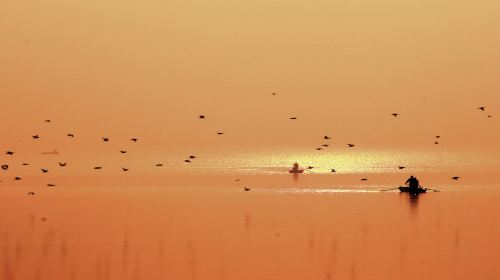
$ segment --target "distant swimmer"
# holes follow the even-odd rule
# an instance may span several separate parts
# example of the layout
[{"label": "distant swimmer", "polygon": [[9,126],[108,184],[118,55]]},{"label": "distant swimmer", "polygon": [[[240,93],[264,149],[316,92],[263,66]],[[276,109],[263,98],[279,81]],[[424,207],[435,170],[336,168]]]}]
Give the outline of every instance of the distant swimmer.
[{"label": "distant swimmer", "polygon": [[492,118],[492,115],[487,115],[488,118]]},{"label": "distant swimmer", "polygon": [[324,144],[321,146],[325,147],[329,147],[329,144]]},{"label": "distant swimmer", "polygon": [[321,149],[323,148],[320,147],[316,148],[316,150],[323,150]]},{"label": "distant swimmer", "polygon": [[439,139],[441,136],[440,135],[436,135],[435,138]]},{"label": "distant swimmer", "polygon": [[52,121],[49,119],[47,119],[43,122],[50,123]]},{"label": "distant swimmer", "polygon": [[191,163],[191,161],[187,159],[185,160],[184,161],[184,162],[189,163]]},{"label": "distant swimmer", "polygon": [[196,156],[192,155],[189,156],[190,159],[193,159],[198,158]]},{"label": "distant swimmer", "polygon": [[21,180],[23,178],[19,177],[15,177],[14,180]]}]

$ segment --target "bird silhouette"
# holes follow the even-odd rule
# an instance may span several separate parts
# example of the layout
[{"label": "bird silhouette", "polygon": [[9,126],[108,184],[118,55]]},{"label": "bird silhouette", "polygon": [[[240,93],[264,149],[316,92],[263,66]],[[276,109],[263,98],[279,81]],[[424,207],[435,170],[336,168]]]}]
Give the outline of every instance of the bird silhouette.
[{"label": "bird silhouette", "polygon": [[313,166],[307,166],[307,169],[313,169],[315,167]]},{"label": "bird silhouette", "polygon": [[8,170],[9,166],[7,165],[1,165],[1,168],[4,170]]},{"label": "bird silhouette", "polygon": [[57,185],[49,183],[46,185],[49,187],[54,187]]},{"label": "bird silhouette", "polygon": [[162,167],[164,165],[160,163],[155,165],[158,167]]},{"label": "bird silhouette", "polygon": [[197,157],[193,155],[190,155],[189,158],[191,159],[195,159]]},{"label": "bird silhouette", "polygon": [[68,164],[65,162],[64,163],[60,162],[59,163],[58,162],[59,166],[64,167]]},{"label": "bird silhouette", "polygon": [[34,139],[38,139],[41,137],[38,135],[33,135],[32,138]]},{"label": "bird silhouette", "polygon": [[492,118],[492,115],[487,115],[488,118]]},{"label": "bird silhouette", "polygon": [[69,134],[65,134],[69,137],[74,138],[75,136],[75,135],[71,133],[67,133]]},{"label": "bird silhouette", "polygon": [[107,137],[102,137],[103,142],[108,142],[109,140],[109,138]]},{"label": "bird silhouette", "polygon": [[319,147],[317,148],[315,149],[317,150],[321,150],[323,149]]},{"label": "bird silhouette", "polygon": [[27,195],[33,195],[34,197],[35,193],[36,192],[28,192]]},{"label": "bird silhouette", "polygon": [[124,171],[124,172],[129,170],[129,168],[126,168],[122,167],[122,171]]},{"label": "bird silhouette", "polygon": [[128,152],[124,150],[120,150],[120,153],[124,154]]},{"label": "bird silhouette", "polygon": [[247,187],[244,187],[244,191],[250,191],[251,189]]},{"label": "bird silhouette", "polygon": [[331,169],[331,172],[334,173],[337,171],[335,169]]},{"label": "bird silhouette", "polygon": [[450,179],[457,180],[461,178],[459,176],[455,176]]},{"label": "bird silhouette", "polygon": [[325,147],[329,147],[329,144],[324,144],[321,146]]},{"label": "bird silhouette", "polygon": [[43,122],[50,123],[52,121],[49,119],[47,119]]},{"label": "bird silhouette", "polygon": [[13,179],[17,180],[21,180],[23,178],[19,177],[16,177]]},{"label": "bird silhouette", "polygon": [[47,173],[48,171],[48,169],[41,169],[42,173]]},{"label": "bird silhouette", "polygon": [[398,166],[399,169],[403,169],[407,167],[402,166]]},{"label": "bird silhouette", "polygon": [[327,140],[332,139],[330,137],[325,135],[323,139]]},{"label": "bird silhouette", "polygon": [[440,143],[436,141],[433,143],[436,144],[436,145]]},{"label": "bird silhouette", "polygon": [[396,117],[400,114],[398,113],[392,113],[391,115],[395,117]]},{"label": "bird silhouette", "polygon": [[199,119],[205,119],[206,118],[205,115],[199,115]]},{"label": "bird silhouette", "polygon": [[22,163],[23,167],[24,166],[30,165],[27,163]]},{"label": "bird silhouette", "polygon": [[436,135],[435,138],[439,139],[441,136],[440,135]]},{"label": "bird silhouette", "polygon": [[225,133],[221,132],[217,132],[218,135],[223,135]]},{"label": "bird silhouette", "polygon": [[478,109],[482,111],[485,111],[486,107],[482,106],[481,106],[476,109]]},{"label": "bird silhouette", "polygon": [[131,138],[131,141],[136,142],[140,139],[137,138]]},{"label": "bird silhouette", "polygon": [[362,178],[361,181],[367,181],[369,179],[365,178]]},{"label": "bird silhouette", "polygon": [[10,151],[6,151],[6,154],[9,155],[14,155],[14,152]]},{"label": "bird silhouette", "polygon": [[94,167],[95,171],[96,170],[102,169],[102,167],[98,166]]},{"label": "bird silhouette", "polygon": [[288,119],[292,120],[296,120],[298,118],[296,117],[291,117]]},{"label": "bird silhouette", "polygon": [[277,94],[274,92],[271,94],[275,96]]},{"label": "bird silhouette", "polygon": [[191,161],[187,159],[185,160],[183,161],[187,163],[188,163],[192,162]]},{"label": "bird silhouette", "polygon": [[349,148],[350,147],[354,147],[356,145],[354,144],[347,144]]},{"label": "bird silhouette", "polygon": [[239,179],[235,179],[236,180],[233,180],[237,182],[241,180]]}]

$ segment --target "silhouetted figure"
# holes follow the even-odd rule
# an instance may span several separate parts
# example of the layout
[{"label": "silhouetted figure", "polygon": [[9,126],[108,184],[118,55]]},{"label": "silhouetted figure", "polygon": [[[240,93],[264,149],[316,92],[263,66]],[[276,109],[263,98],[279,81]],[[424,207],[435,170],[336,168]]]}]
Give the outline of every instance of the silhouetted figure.
[{"label": "silhouetted figure", "polygon": [[408,178],[406,182],[404,183],[409,185],[410,190],[415,190],[419,188],[419,182],[417,178],[412,175],[411,174],[410,178]]},{"label": "silhouetted figure", "polygon": [[26,163],[22,163],[23,166],[28,166],[30,164]]},{"label": "silhouetted figure", "polygon": [[325,147],[329,147],[329,144],[324,144],[321,146]]},{"label": "silhouetted figure", "polygon": [[49,119],[48,119],[43,122],[49,123],[52,121]]},{"label": "silhouetted figure", "polygon": [[96,170],[99,170],[103,168],[99,166],[97,166],[93,168]]},{"label": "silhouetted figure", "polygon": [[191,161],[187,159],[183,161],[187,162],[185,163],[191,163]]},{"label": "silhouetted figure", "polygon": [[317,148],[315,149],[317,150],[321,150],[323,149],[319,147]]},{"label": "silhouetted figure", "polygon": [[313,169],[315,167],[311,166],[308,166],[307,169]]},{"label": "silhouetted figure", "polygon": [[362,178],[361,181],[367,181],[369,179],[365,178]]},{"label": "silhouetted figure", "polygon": [[299,164],[295,162],[293,165],[292,170],[291,168],[292,172],[297,172],[299,169]]},{"label": "silhouetted figure", "polygon": [[437,136],[434,137],[438,139],[442,136],[437,135]]},{"label": "silhouetted figure", "polygon": [[487,115],[488,118],[492,118],[492,115]]},{"label": "silhouetted figure", "polygon": [[23,178],[19,177],[16,177],[13,179],[17,180],[21,180]]},{"label": "silhouetted figure", "polygon": [[434,142],[435,146],[436,145],[440,143],[437,141]]}]

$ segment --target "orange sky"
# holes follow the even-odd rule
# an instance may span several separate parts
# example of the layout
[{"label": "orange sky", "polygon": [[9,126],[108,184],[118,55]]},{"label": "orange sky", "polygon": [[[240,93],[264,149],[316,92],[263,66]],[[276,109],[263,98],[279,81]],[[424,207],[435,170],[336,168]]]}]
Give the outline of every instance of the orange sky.
[{"label": "orange sky", "polygon": [[[31,134],[41,134],[47,141],[43,148],[57,148],[65,145],[64,133],[73,132],[89,144],[105,135],[119,140],[137,136],[153,151],[200,148],[219,150],[231,147],[246,149],[302,147],[308,149],[322,144],[322,135],[329,134],[336,144],[357,143],[360,147],[433,149],[434,135],[442,135],[445,147],[469,150],[500,151],[500,133],[498,122],[500,111],[499,75],[500,71],[500,3],[493,1],[470,2],[445,0],[421,1],[227,1],[116,1],[32,1],[9,0],[0,2],[0,40],[1,148],[33,149]],[[389,115],[394,111],[402,114],[396,120]],[[476,110],[477,106],[487,106],[487,113]],[[207,115],[207,120],[197,120],[198,113]],[[42,122],[46,119],[54,120],[50,127]],[[215,136],[216,131],[226,132],[225,136]],[[293,116],[299,117],[297,121],[287,120]]]}]

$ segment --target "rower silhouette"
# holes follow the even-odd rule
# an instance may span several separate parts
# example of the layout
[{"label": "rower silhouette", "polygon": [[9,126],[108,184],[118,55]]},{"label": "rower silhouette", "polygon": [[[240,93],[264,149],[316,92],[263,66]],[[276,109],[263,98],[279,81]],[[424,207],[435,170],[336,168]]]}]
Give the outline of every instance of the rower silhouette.
[{"label": "rower silhouette", "polygon": [[412,175],[411,174],[410,178],[408,178],[406,182],[404,183],[409,185],[409,189],[411,190],[415,190],[419,188],[419,182],[417,178]]}]

